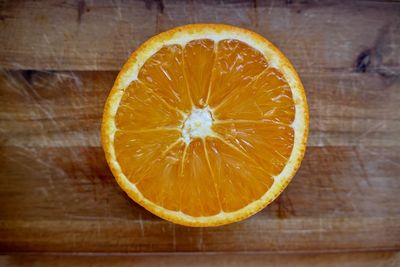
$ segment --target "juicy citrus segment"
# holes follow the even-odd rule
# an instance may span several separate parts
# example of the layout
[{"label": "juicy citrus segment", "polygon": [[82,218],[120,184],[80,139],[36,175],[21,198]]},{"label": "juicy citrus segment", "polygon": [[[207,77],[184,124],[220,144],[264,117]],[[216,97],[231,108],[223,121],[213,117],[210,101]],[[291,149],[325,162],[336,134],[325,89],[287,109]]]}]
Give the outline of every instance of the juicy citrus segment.
[{"label": "juicy citrus segment", "polygon": [[213,138],[206,141],[209,160],[216,184],[218,190],[221,207],[223,212],[230,212],[238,210],[244,207],[248,204],[258,199],[271,187],[273,180],[271,176],[255,161],[250,157],[228,142],[223,140]]},{"label": "juicy citrus segment", "polygon": [[154,37],[143,45],[133,54],[120,73],[106,104],[102,128],[102,140],[108,163],[119,184],[130,197],[158,216],[180,224],[195,226],[214,226],[241,220],[257,212],[277,197],[297,171],[304,153],[308,127],[308,110],[303,88],[297,74],[286,58],[268,41],[254,33],[227,25],[191,25],[178,28]]},{"label": "juicy citrus segment", "polygon": [[141,68],[138,77],[138,79],[148,86],[152,91],[154,93],[159,95],[167,102],[186,112],[191,110],[192,106],[191,100],[188,92],[187,83],[185,79],[183,65],[183,48],[179,45],[170,45],[162,48],[150,58],[145,63]]},{"label": "juicy citrus segment", "polygon": [[295,106],[291,90],[287,82],[280,71],[274,68],[267,68],[255,79],[249,84],[229,93],[219,104],[215,109],[214,112],[217,117],[221,119],[236,119],[259,120],[272,120],[289,126],[293,122],[295,115]]},{"label": "juicy citrus segment", "polygon": [[211,76],[212,72],[210,71],[213,67],[215,59],[215,45],[214,41],[207,39],[201,39],[192,41],[186,44],[184,50],[184,62],[186,62],[184,70],[185,70],[185,75],[190,82],[188,82],[188,86],[194,106],[195,105],[198,107],[204,107],[206,103],[210,86]]},{"label": "juicy citrus segment", "polygon": [[213,175],[209,167],[202,141],[199,139],[195,139],[188,145],[186,157],[183,160],[182,170],[181,174],[184,178],[182,190],[181,207],[181,211],[186,214],[193,216],[208,216],[215,215],[221,212],[218,196],[213,178]]},{"label": "juicy citrus segment", "polygon": [[220,41],[217,46],[217,52],[216,61],[214,66],[210,88],[208,103],[211,106],[216,106],[223,100],[226,95],[231,93],[234,94],[239,89],[245,87],[255,78],[266,69],[268,65],[266,59],[260,52],[246,44],[237,40],[233,40],[229,39]]},{"label": "juicy citrus segment", "polygon": [[162,206],[169,210],[176,211],[181,210],[181,189],[185,181],[183,176],[178,174],[181,167],[181,160],[184,149],[183,143],[178,143],[177,145],[170,147],[168,153],[162,152],[160,151],[157,159],[146,164],[142,160],[142,163],[152,167],[149,170],[138,175],[140,180],[137,180],[135,184],[142,194],[145,197],[157,205]]},{"label": "juicy citrus segment", "polygon": [[116,127],[120,130],[142,131],[145,130],[158,130],[164,127],[179,127],[182,116],[178,111],[168,107],[168,104],[164,103],[162,99],[148,88],[139,82],[136,81],[131,83],[129,87],[125,91],[120,103],[118,110],[115,117],[115,121]]},{"label": "juicy citrus segment", "polygon": [[271,122],[252,121],[248,122],[244,121],[239,121],[235,124],[234,120],[228,124],[222,123],[216,123],[213,128],[214,131],[218,133],[228,142],[256,161],[266,172],[272,176],[278,175],[284,168],[291,154],[293,145],[293,130],[291,127],[278,124]]},{"label": "juicy citrus segment", "polygon": [[181,160],[176,151],[172,150],[171,144],[175,144],[180,138],[180,132],[173,130],[161,130],[159,131],[140,132],[118,131],[115,133],[114,144],[116,157],[124,174],[129,180],[131,182],[135,184],[140,180],[156,172],[161,163],[162,164]]}]

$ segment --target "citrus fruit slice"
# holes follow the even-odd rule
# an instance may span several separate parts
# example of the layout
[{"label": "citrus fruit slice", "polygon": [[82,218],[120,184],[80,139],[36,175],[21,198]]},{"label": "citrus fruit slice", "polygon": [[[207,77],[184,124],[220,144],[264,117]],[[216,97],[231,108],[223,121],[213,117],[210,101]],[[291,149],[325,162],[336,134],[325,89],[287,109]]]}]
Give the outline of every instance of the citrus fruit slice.
[{"label": "citrus fruit slice", "polygon": [[256,213],[276,198],[287,185],[299,167],[304,154],[308,130],[308,109],[303,86],[293,67],[281,52],[262,36],[244,29],[225,25],[196,24],[179,27],[160,34],[148,40],[133,53],[118,75],[105,106],[102,127],[102,141],[108,163],[119,185],[132,199],[156,215],[172,222],[190,226],[215,226],[238,221]]}]

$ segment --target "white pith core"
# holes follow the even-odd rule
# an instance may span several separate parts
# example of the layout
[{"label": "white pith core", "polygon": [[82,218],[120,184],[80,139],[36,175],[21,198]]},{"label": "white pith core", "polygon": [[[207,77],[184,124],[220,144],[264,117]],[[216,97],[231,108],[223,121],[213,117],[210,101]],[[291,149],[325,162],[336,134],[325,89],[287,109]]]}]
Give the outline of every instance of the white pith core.
[{"label": "white pith core", "polygon": [[197,137],[200,138],[204,138],[208,136],[212,136],[213,132],[211,128],[213,120],[212,116],[211,111],[208,107],[202,108],[204,109],[193,108],[191,113],[186,117],[183,123],[182,130],[182,134],[185,144],[189,144],[192,139]]}]

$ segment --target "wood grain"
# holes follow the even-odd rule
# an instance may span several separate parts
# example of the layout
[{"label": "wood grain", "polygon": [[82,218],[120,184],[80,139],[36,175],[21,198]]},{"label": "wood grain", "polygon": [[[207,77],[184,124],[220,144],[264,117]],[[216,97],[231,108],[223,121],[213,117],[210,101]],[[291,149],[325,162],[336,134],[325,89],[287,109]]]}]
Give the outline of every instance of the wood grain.
[{"label": "wood grain", "polygon": [[226,254],[211,255],[203,254],[196,254],[194,259],[194,255],[142,255],[138,256],[120,255],[103,255],[99,256],[95,255],[30,255],[26,256],[14,255],[10,255],[0,256],[0,265],[5,267],[10,266],[25,266],[34,267],[38,266],[42,267],[49,266],[55,267],[60,266],[122,266],[157,266],[161,267],[168,266],[191,266],[195,267],[199,266],[206,267],[218,266],[223,267],[249,266],[300,267],[316,266],[331,267],[394,267],[400,265],[400,257],[399,253],[387,252],[377,252],[373,253],[339,253],[323,255],[317,254],[295,255],[274,255],[242,254],[238,255]]},{"label": "wood grain", "polygon": [[[185,265],[220,266],[261,265],[266,262],[276,266],[399,266],[398,252],[350,253],[343,252],[400,250],[400,3],[390,1],[212,1],[45,1],[1,1],[0,7],[0,203],[0,252],[9,254],[0,257],[0,266],[117,265]],[[172,224],[156,217],[131,201],[117,185],[106,164],[100,144],[100,128],[103,105],[119,69],[133,50],[152,35],[178,25],[197,22],[233,24],[257,31],[278,45],[294,64],[304,83],[310,107],[310,129],[309,146],[302,167],[290,185],[274,203],[253,217],[240,223],[214,228],[189,228]],[[329,255],[282,255],[262,253],[341,252]],[[186,252],[218,254],[196,254],[196,261]]]},{"label": "wood grain", "polygon": [[[263,2],[259,1],[229,1],[225,3],[220,1],[162,1],[154,2],[138,1],[90,1],[12,1],[6,2],[0,10],[1,23],[0,28],[0,65],[6,68],[17,69],[76,70],[119,70],[131,52],[150,36],[179,25],[199,22],[232,24],[251,29],[258,32],[272,41],[288,56],[301,73],[311,73],[342,69],[349,70],[356,69],[358,56],[363,53],[372,61],[365,70],[389,75],[399,74],[400,37],[399,32],[400,22],[399,18],[400,8],[399,3],[366,1],[324,1],[320,2],[284,1]],[[364,70],[360,65],[358,70]]]},{"label": "wood grain", "polygon": [[[104,102],[118,72],[67,72],[25,71],[3,71],[0,75],[0,106],[0,139],[6,145],[29,146],[100,146],[100,126]],[[375,73],[363,74],[352,73],[348,74],[327,73],[302,76],[306,88],[310,111],[310,130],[309,145],[315,146],[357,145],[390,146],[399,145],[400,123],[400,79],[390,80]]]},{"label": "wood grain", "polygon": [[33,148],[13,147],[2,147],[2,154],[6,157],[0,165],[0,177],[8,177],[0,181],[1,195],[0,246],[3,251],[68,251],[105,252],[216,251],[328,251],[388,249],[400,248],[400,219],[399,194],[400,148],[310,147],[301,169],[289,187],[276,202],[249,220],[231,225],[214,228],[189,228],[175,225],[153,216],[132,202],[117,186],[109,171],[100,148],[76,147]]}]

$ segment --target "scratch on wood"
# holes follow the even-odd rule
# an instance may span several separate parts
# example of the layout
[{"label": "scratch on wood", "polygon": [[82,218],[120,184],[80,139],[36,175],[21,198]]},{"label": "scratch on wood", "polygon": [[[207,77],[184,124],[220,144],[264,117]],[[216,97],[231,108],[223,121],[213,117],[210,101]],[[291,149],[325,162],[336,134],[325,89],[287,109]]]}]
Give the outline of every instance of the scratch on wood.
[{"label": "scratch on wood", "polygon": [[373,125],[366,130],[361,134],[359,135],[358,139],[361,144],[361,141],[371,133],[373,133],[377,130],[381,128],[386,126],[386,121],[383,121]]},{"label": "scratch on wood", "polygon": [[144,237],[144,227],[143,222],[142,215],[143,214],[139,213],[139,222],[141,233],[141,237]]},{"label": "scratch on wood", "polygon": [[[400,167],[400,164],[397,162],[386,157],[381,157],[380,155],[381,160],[385,161],[392,164],[397,167]],[[364,150],[366,151],[362,151],[371,155],[372,155],[376,156],[380,154],[376,153],[375,153],[368,150]]]}]

